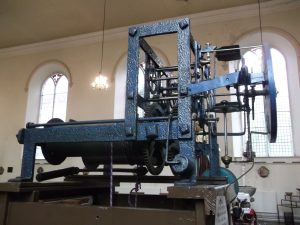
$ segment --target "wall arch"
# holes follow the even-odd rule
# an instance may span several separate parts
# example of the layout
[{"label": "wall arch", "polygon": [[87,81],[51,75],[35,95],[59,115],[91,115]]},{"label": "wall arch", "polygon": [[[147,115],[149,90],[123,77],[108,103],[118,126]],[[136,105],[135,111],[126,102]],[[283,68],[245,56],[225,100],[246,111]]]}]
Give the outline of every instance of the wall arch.
[{"label": "wall arch", "polygon": [[[297,56],[300,56],[300,44],[295,37],[288,32],[282,29],[275,27],[267,26],[262,28],[263,32],[263,40],[264,38],[266,33],[270,33],[278,35],[285,39],[292,44],[293,47],[296,52]],[[248,31],[238,36],[233,43],[235,44],[240,43],[240,41],[246,38],[247,36],[252,35],[259,34],[260,36],[260,30],[259,28],[255,28],[255,29],[248,30]],[[256,44],[260,44],[260,37],[259,40],[255,40]]]},{"label": "wall arch", "polygon": [[[119,119],[124,118],[125,112],[125,99],[126,93],[125,95],[126,86],[127,66],[127,51],[120,56],[120,57],[114,69],[114,79],[113,79],[115,91],[114,92],[114,119]],[[168,59],[166,55],[161,49],[154,47],[153,49],[157,54],[165,65],[170,65],[169,59]]]},{"label": "wall arch", "polygon": [[68,67],[63,62],[56,60],[49,60],[47,61],[42,63],[35,68],[29,77],[29,78],[25,87],[25,91],[27,91],[28,92],[26,112],[25,122],[37,122],[38,120],[39,106],[41,89],[44,82],[48,77],[50,75],[54,73],[61,73],[65,75],[68,79],[69,81],[69,87],[71,87],[72,83],[72,79],[70,71]]},{"label": "wall arch", "polygon": [[[300,107],[298,103],[297,97],[300,93],[300,81],[299,77],[300,73],[299,66],[300,46],[296,39],[292,35],[285,31],[277,28],[269,27],[263,27],[263,43],[267,43],[270,48],[274,48],[281,52],[284,57],[286,62],[287,76],[289,91],[289,98],[291,109],[290,114],[291,112],[294,151],[296,156],[300,156],[300,151],[296,148],[300,145],[300,141],[297,137],[300,133],[300,118],[299,120]],[[241,35],[234,43],[242,46],[261,45],[261,34],[259,29],[255,29]],[[235,68],[237,68],[237,62],[231,62],[229,65],[230,72],[234,71]],[[232,125],[234,129],[239,130],[234,123]],[[237,148],[235,151],[235,155],[238,155],[236,151],[240,151]],[[242,51],[243,55],[248,49],[246,49]],[[234,122],[238,118],[233,118]],[[235,146],[239,146],[235,142]]]}]

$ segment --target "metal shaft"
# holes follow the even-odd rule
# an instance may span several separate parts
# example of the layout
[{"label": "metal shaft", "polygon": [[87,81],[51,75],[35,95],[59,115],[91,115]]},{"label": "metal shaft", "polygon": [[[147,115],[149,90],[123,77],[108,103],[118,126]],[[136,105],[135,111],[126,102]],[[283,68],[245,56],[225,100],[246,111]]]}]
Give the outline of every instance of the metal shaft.
[{"label": "metal shaft", "polygon": [[224,113],[224,137],[225,151],[225,156],[228,156],[228,145],[227,130],[227,113]]}]

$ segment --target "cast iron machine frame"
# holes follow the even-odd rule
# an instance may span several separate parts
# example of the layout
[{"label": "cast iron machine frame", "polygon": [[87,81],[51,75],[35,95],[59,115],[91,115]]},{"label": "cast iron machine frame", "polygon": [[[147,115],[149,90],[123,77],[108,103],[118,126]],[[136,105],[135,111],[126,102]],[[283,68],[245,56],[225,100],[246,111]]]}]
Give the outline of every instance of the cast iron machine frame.
[{"label": "cast iron machine frame", "polygon": [[[99,164],[135,164],[142,167],[150,161],[157,166],[170,165],[174,174],[179,177],[177,184],[184,185],[196,184],[200,176],[199,169],[200,165],[199,160],[200,155],[209,155],[209,176],[220,176],[220,167],[217,137],[216,118],[208,115],[212,112],[221,112],[225,115],[230,107],[237,111],[246,111],[248,120],[250,113],[249,98],[254,98],[258,95],[264,95],[266,104],[267,132],[272,143],[276,140],[277,127],[276,112],[276,93],[269,50],[265,51],[267,62],[267,69],[265,73],[255,74],[249,74],[246,67],[242,67],[241,71],[216,77],[210,77],[210,61],[202,56],[215,52],[220,51],[218,59],[226,61],[236,59],[236,52],[232,53],[233,57],[221,54],[222,50],[212,46],[202,47],[192,38],[189,19],[178,19],[129,28],[125,120],[74,121],[64,123],[54,120],[46,124],[36,124],[28,123],[26,129],[21,129],[17,136],[19,143],[24,145],[21,174],[17,180],[26,181],[33,181],[36,146],[41,146],[46,160],[52,164],[59,164],[68,156],[82,156],[88,169],[96,169]],[[145,38],[167,34],[177,34],[177,54],[178,66],[172,67],[164,67],[157,55],[147,42]],[[238,88],[241,84],[246,87],[244,94],[244,104],[239,101],[237,106],[233,107],[225,103],[218,104],[214,95],[215,89],[233,86],[237,91],[237,95],[241,95]],[[145,84],[143,97],[138,92],[138,78],[140,62],[140,49],[145,53]],[[209,139],[208,143],[196,143],[196,135],[195,121],[202,123],[209,129],[208,133]],[[163,109],[159,103],[155,111],[166,111],[139,118],[138,113],[138,106],[146,111],[155,106],[155,101],[168,105]],[[151,86],[161,79],[169,82],[165,90],[158,93],[151,92]],[[176,151],[169,161],[169,142],[176,143]],[[246,156],[249,161],[253,160],[250,137],[247,149]],[[176,86],[168,81],[176,79],[171,75],[167,75],[168,71],[177,71]],[[255,91],[254,86],[259,83],[264,85],[264,91]],[[164,78],[150,76],[154,69],[154,74],[164,74]],[[158,150],[158,157],[152,162],[153,152]],[[176,100],[176,106],[169,107],[172,100]],[[152,149],[146,152],[148,158],[143,158],[145,154],[143,149]],[[225,165],[230,162],[226,152]],[[160,174],[160,169],[151,173],[155,175]],[[209,104],[205,105],[202,100],[209,99]],[[115,158],[109,161],[109,153]],[[250,136],[250,122],[247,129]],[[247,89],[248,85],[252,85],[252,90]],[[193,53],[194,62],[191,63],[192,53]],[[227,138],[227,131],[222,134]],[[113,154],[109,149],[115,149]]]},{"label": "cast iron machine frame", "polygon": [[[264,96],[267,131],[270,142],[275,142],[277,133],[276,92],[269,48],[265,49],[266,69],[264,73],[250,74],[244,64],[240,71],[220,76],[210,75],[210,54],[215,53],[218,60],[227,61],[240,59],[239,47],[219,48],[209,45],[202,47],[193,38],[190,31],[190,19],[178,19],[133,27],[129,29],[125,119],[112,120],[78,121],[63,122],[58,119],[53,119],[45,124],[28,123],[17,135],[19,143],[24,145],[21,172],[21,176],[11,182],[0,184],[0,225],[32,224],[41,223],[52,225],[57,223],[80,224],[87,222],[91,224],[128,224],[206,224],[208,216],[215,214],[216,196],[228,197],[233,185],[237,185],[236,179],[230,171],[220,168],[217,136],[225,136],[225,156],[221,159],[227,167],[232,159],[226,151],[227,135],[244,135],[246,131],[239,133],[228,133],[226,118],[224,133],[218,133],[216,124],[218,120],[215,113],[223,113],[225,118],[227,113],[238,111],[245,112],[248,125],[248,142],[245,154],[247,161],[253,161],[254,156],[251,146],[250,113],[254,111],[254,106],[250,107],[250,99],[254,100],[256,96]],[[51,164],[56,165],[62,163],[66,157],[81,157],[87,169],[81,170],[75,167],[38,174],[36,179],[40,181],[61,176],[73,175],[83,171],[100,171],[105,173],[99,176],[85,175],[67,176],[64,182],[54,183],[39,183],[33,182],[36,146],[41,146],[45,159]],[[167,195],[139,195],[141,200],[138,205],[128,207],[126,200],[131,197],[131,193],[127,195],[114,192],[113,188],[121,182],[137,182],[138,177],[139,182],[162,183],[176,184],[168,188]],[[158,56],[148,43],[147,38],[167,34],[177,34],[177,66],[164,66]],[[217,102],[215,90],[224,87],[236,89],[237,102]],[[69,206],[64,199],[62,204],[56,204],[59,198],[79,197],[86,195],[94,201],[88,206]],[[145,57],[143,94],[139,93],[139,81],[140,51]],[[175,176],[143,176],[149,171],[152,175],[158,175],[166,164],[170,166]],[[136,169],[112,168],[116,164],[124,164],[137,165]],[[135,176],[113,176],[114,171],[121,172],[134,172]],[[196,135],[208,136],[208,140],[196,141]],[[263,84],[263,90],[255,90],[255,84]],[[144,111],[145,116],[139,116],[138,107]],[[203,168],[202,164],[209,158],[209,165]],[[52,213],[56,215],[45,220],[47,214]],[[239,91],[240,86],[246,87],[243,92]],[[104,165],[103,169],[98,168],[99,164]],[[210,177],[203,177],[206,173]]]}]

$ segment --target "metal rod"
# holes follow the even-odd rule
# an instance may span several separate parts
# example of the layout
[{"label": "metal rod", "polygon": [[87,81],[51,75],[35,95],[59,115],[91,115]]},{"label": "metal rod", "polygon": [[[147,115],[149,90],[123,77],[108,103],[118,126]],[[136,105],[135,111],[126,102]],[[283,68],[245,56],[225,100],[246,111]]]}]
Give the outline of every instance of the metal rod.
[{"label": "metal rod", "polygon": [[164,67],[160,67],[155,69],[155,71],[160,72],[164,71],[162,72],[168,72],[177,71],[178,70],[178,66],[168,66]]},{"label": "metal rod", "polygon": [[218,94],[215,94],[215,97],[219,97],[230,96],[234,96],[237,94],[233,93],[222,93]]},{"label": "metal rod", "polygon": [[[131,173],[138,173],[139,171],[138,169],[132,168],[134,169],[120,168],[113,168],[113,172]],[[79,169],[79,172],[106,172],[110,170],[110,167],[109,169],[107,168],[99,168],[91,170],[87,169]]]},{"label": "metal rod", "polygon": [[[155,121],[168,120],[168,117],[166,116],[162,117],[155,117],[143,118],[139,118],[138,121]],[[172,120],[174,119],[174,120],[178,119],[178,116],[174,116],[173,115]]]},{"label": "metal rod", "polygon": [[[160,71],[165,72],[169,72],[176,71],[178,70],[178,66],[169,66],[167,67],[161,67],[154,69],[158,72],[162,72]],[[196,64],[190,64],[190,68],[193,69],[194,69],[195,65]]]},{"label": "metal rod", "polygon": [[228,156],[228,145],[227,130],[227,113],[224,113],[224,137],[225,151],[225,156]]},{"label": "metal rod", "polygon": [[176,77],[174,76],[172,77],[171,75],[170,77],[166,77],[156,78],[147,79],[148,83],[150,81],[156,81],[171,80],[178,79],[177,75]]},{"label": "metal rod", "polygon": [[257,134],[268,135],[268,132],[263,132],[255,131],[251,131],[251,134]]},{"label": "metal rod", "polygon": [[170,161],[168,160],[169,150],[169,144],[170,128],[171,123],[172,115],[171,113],[168,118],[167,134],[166,146],[165,155],[165,163],[170,165],[172,164],[176,164],[180,163],[177,161],[173,161],[175,160]]},{"label": "metal rod", "polygon": [[80,171],[78,167],[67,167],[69,168],[60,169],[47,172],[40,173],[36,175],[36,180],[40,182],[43,181],[48,180],[65,176],[78,174]]},{"label": "metal rod", "polygon": [[[227,135],[228,137],[235,136],[241,136],[245,134],[244,130],[243,132],[232,132],[234,133],[228,132]],[[195,134],[199,135],[207,135],[210,133],[206,132],[199,132]],[[222,132],[217,132],[219,133],[214,133],[214,135],[219,136],[224,136],[224,133]]]},{"label": "metal rod", "polygon": [[[245,135],[246,131],[246,120],[245,118],[246,112],[244,112],[244,121],[243,119],[244,123],[244,130],[241,132],[233,132],[231,133],[227,132],[227,136],[240,136]],[[222,136],[225,134],[223,133],[216,133],[214,135],[218,136]]]},{"label": "metal rod", "polygon": [[[251,161],[252,160],[253,160],[252,142],[250,123],[250,115],[249,98],[248,97],[244,98],[244,99],[246,107],[246,111],[247,127],[247,136],[246,153],[247,153],[246,158]],[[249,86],[245,85],[245,93],[247,97],[249,92],[248,91],[248,87]]]},{"label": "metal rod", "polygon": [[[106,169],[105,168],[101,168],[93,170],[84,169],[80,169],[77,167],[69,167],[67,168],[50,171],[37,174],[36,177],[37,181],[41,182],[42,181],[48,180],[60,177],[69,176],[77,174],[80,172],[105,172],[109,170],[110,172],[109,176],[110,175],[114,173],[112,172],[122,172],[127,173],[131,172],[137,174],[143,171],[136,169],[116,168],[111,167]],[[111,177],[109,179],[113,181]]]},{"label": "metal rod", "polygon": [[254,48],[263,47],[263,45],[256,45],[252,46],[246,46],[234,48],[222,49],[217,49],[206,51],[202,51],[202,53],[218,52],[221,51],[228,51],[242,49],[249,49]]},{"label": "metal rod", "polygon": [[145,101],[152,102],[156,102],[170,100],[176,100],[179,98],[177,97],[162,97],[160,98],[156,98],[158,99],[154,98],[148,99]]},{"label": "metal rod", "polygon": [[160,90],[177,90],[179,88],[175,87],[168,87],[164,88],[160,88]]},{"label": "metal rod", "polygon": [[[253,91],[249,90],[249,94],[247,94],[251,97],[252,96],[265,96],[266,94],[266,92],[264,91]],[[234,96],[237,94],[235,93],[218,93],[220,94],[215,94],[215,97],[232,96]],[[240,96],[244,96],[247,95],[243,92],[240,92],[239,94]]]},{"label": "metal rod", "polygon": [[194,50],[195,60],[194,73],[195,81],[199,80],[197,79],[198,77],[197,78],[198,74],[197,70],[198,66],[198,56],[199,58],[198,53],[199,53],[198,48],[198,44],[195,40],[193,43]]}]

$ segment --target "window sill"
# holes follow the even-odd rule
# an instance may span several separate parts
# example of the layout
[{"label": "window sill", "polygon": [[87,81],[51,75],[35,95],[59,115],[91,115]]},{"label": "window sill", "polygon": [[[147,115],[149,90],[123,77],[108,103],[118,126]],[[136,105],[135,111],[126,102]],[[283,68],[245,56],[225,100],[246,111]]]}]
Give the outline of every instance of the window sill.
[{"label": "window sill", "polygon": [[[299,156],[296,156],[292,157],[257,157],[254,159],[255,163],[259,163],[274,164],[286,164],[284,163],[291,164],[300,164],[300,158]],[[242,157],[234,157],[234,160],[239,161],[243,160],[242,159]]]}]

